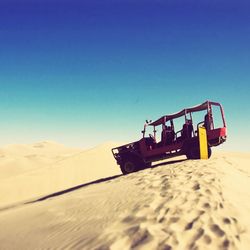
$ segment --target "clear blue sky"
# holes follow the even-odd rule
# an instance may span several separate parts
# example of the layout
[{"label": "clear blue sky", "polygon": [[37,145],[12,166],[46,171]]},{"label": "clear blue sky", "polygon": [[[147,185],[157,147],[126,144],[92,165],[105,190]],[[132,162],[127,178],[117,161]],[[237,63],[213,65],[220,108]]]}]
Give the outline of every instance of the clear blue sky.
[{"label": "clear blue sky", "polygon": [[123,141],[138,140],[145,118],[155,119],[164,114],[176,112],[185,107],[198,104],[208,99],[221,102],[224,106],[228,127],[229,140],[223,148],[231,150],[250,150],[250,134],[249,130],[250,114],[250,1],[211,1],[137,0],[88,0],[0,0],[0,139],[1,145],[16,143],[30,143],[43,140],[54,140],[68,145],[87,147],[107,141]]}]

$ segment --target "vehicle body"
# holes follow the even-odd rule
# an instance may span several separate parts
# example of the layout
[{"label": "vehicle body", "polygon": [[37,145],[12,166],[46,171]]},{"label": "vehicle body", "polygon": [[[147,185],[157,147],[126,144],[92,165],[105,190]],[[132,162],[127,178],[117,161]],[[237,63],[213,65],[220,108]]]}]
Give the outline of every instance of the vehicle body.
[{"label": "vehicle body", "polygon": [[[152,162],[170,158],[181,155],[185,155],[189,159],[200,159],[199,142],[199,137],[198,130],[201,126],[206,129],[208,158],[211,156],[211,147],[218,146],[226,140],[227,133],[224,112],[221,104],[216,102],[207,101],[199,105],[190,108],[186,108],[176,113],[164,116],[154,121],[146,121],[142,132],[143,136],[140,140],[124,145],[112,149],[113,155],[121,169],[122,173],[126,174],[140,170],[150,166]],[[222,122],[221,127],[216,127],[213,115],[213,110],[215,106],[219,109],[219,115]],[[182,127],[179,131],[175,131],[175,121],[180,118],[184,118],[184,122]],[[202,112],[205,116],[194,124],[193,119],[194,113]],[[159,142],[156,141],[156,127],[160,127],[161,131],[161,137]],[[146,130],[149,126],[153,128],[153,134],[146,135]]]}]

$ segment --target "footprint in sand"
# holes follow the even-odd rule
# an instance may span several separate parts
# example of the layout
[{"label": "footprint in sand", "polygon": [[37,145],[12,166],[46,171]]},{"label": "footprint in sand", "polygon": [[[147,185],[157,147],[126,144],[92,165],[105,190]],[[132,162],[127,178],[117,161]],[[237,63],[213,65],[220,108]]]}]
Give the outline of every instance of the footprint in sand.
[{"label": "footprint in sand", "polygon": [[200,189],[200,185],[201,184],[197,183],[193,186],[193,190],[195,190],[195,191]]},{"label": "footprint in sand", "polygon": [[139,245],[143,244],[147,242],[152,238],[148,230],[147,229],[143,229],[139,228],[136,232],[130,235],[131,244],[130,248],[132,248],[132,249],[138,246]]},{"label": "footprint in sand", "polygon": [[230,245],[230,241],[227,239],[225,239],[222,244],[222,246],[224,249],[228,249]]},{"label": "footprint in sand", "polygon": [[212,208],[211,207],[209,203],[204,203],[203,206],[203,208],[208,209]]},{"label": "footprint in sand", "polygon": [[208,235],[204,235],[203,239],[206,244],[211,244],[212,242],[212,240],[210,236]]},{"label": "footprint in sand", "polygon": [[210,189],[206,189],[205,192],[206,194],[211,195],[212,195],[212,193]]},{"label": "footprint in sand", "polygon": [[165,243],[160,245],[156,248],[159,250],[171,250],[174,249],[170,246],[172,245],[166,244]]},{"label": "footprint in sand", "polygon": [[179,221],[181,219],[178,217],[171,217],[169,220],[170,223],[175,223]]},{"label": "footprint in sand", "polygon": [[231,224],[231,222],[229,218],[223,218],[223,223],[226,224]]},{"label": "footprint in sand", "polygon": [[199,228],[197,231],[197,232],[194,237],[193,240],[194,242],[201,238],[204,234],[205,230],[203,228]]},{"label": "footprint in sand", "polygon": [[211,231],[219,237],[223,237],[225,234],[225,232],[216,224],[212,224],[210,227]]}]

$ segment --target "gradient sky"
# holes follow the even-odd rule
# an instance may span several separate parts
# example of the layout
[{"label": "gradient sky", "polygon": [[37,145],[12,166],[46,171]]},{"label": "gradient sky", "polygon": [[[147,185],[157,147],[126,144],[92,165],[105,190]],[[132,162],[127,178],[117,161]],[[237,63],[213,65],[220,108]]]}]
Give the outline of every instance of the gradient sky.
[{"label": "gradient sky", "polygon": [[118,141],[127,142],[139,139],[145,119],[156,119],[162,115],[175,112],[185,107],[196,105],[208,99],[223,103],[228,127],[228,140],[221,148],[227,150],[250,150],[250,135],[249,131],[250,111],[250,1],[220,1],[202,0],[198,1],[148,0],[98,0],[87,1],[81,0],[0,0],[0,145],[19,143],[30,143],[43,140],[53,140],[71,146],[89,147],[107,141]]}]

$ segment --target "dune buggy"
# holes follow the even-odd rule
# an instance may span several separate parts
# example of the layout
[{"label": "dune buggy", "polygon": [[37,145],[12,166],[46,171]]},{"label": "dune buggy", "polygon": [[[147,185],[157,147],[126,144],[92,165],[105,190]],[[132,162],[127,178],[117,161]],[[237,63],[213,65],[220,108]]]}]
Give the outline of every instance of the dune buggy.
[{"label": "dune buggy", "polygon": [[[202,128],[206,131],[205,136],[205,149],[208,159],[211,155],[211,147],[217,146],[225,142],[227,134],[226,129],[226,125],[223,108],[220,103],[209,101],[207,101],[199,105],[190,108],[186,108],[176,113],[168,115],[165,115],[152,122],[147,120],[142,131],[142,137],[140,140],[124,145],[112,149],[113,155],[123,174],[126,174],[150,167],[153,162],[174,157],[176,156],[185,155],[189,159],[201,159],[201,136],[198,129]],[[151,128],[153,132],[146,136],[146,130]],[[157,128],[161,128],[157,138]],[[220,124],[216,121],[220,119]],[[214,110],[216,114],[214,118]]]}]

